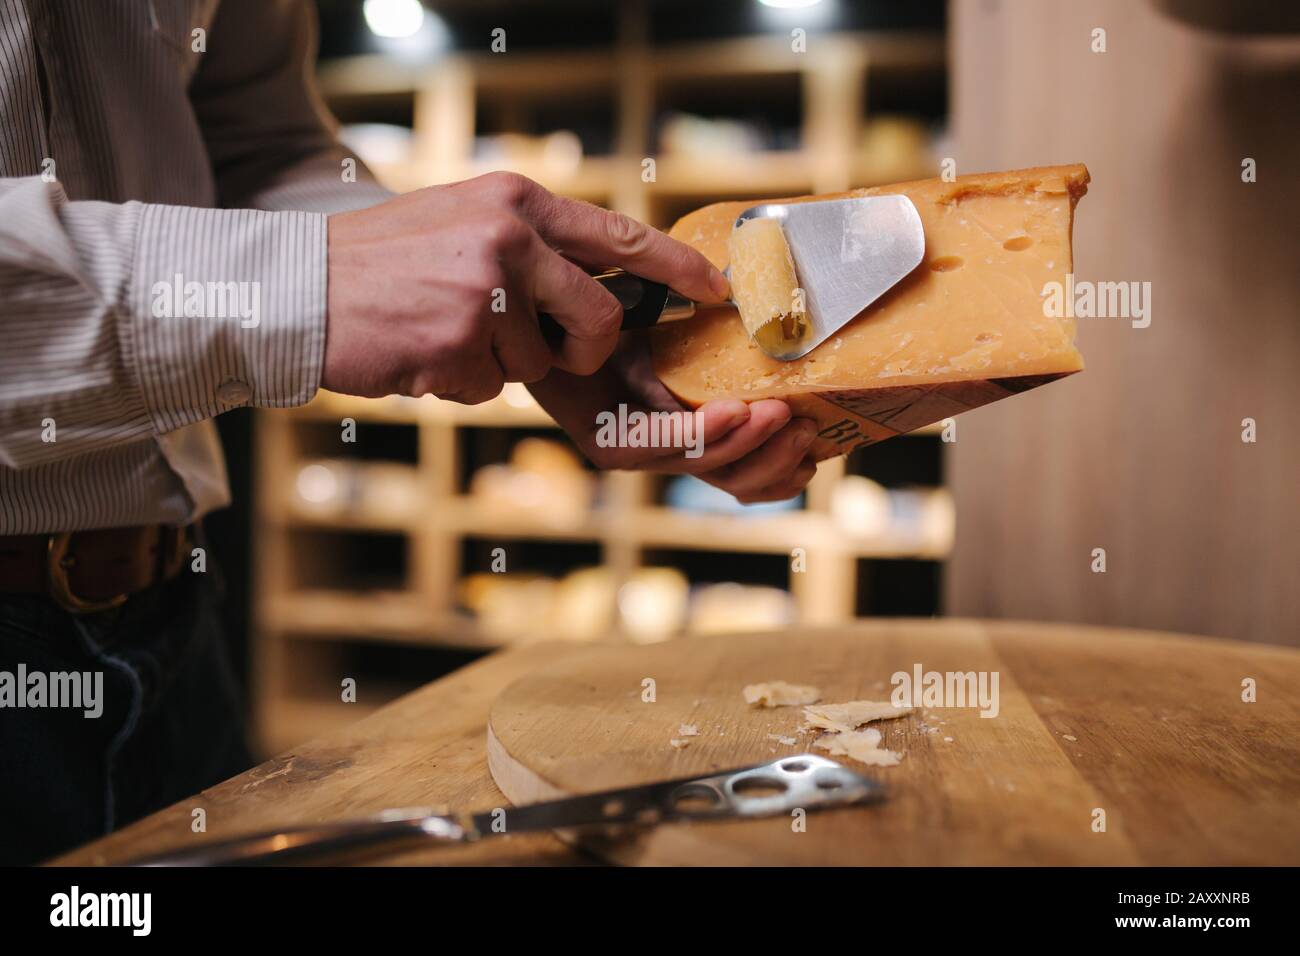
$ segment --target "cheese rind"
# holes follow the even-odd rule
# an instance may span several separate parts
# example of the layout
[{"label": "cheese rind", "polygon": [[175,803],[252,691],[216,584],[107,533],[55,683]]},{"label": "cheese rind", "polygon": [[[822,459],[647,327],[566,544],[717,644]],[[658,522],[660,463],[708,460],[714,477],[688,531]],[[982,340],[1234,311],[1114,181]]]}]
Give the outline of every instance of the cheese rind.
[{"label": "cheese rind", "polygon": [[788,349],[806,335],[809,330],[793,257],[778,220],[771,218],[757,218],[748,220],[732,231],[727,240],[732,294],[745,328],[763,349],[770,353]]},{"label": "cheese rind", "polygon": [[[660,379],[685,404],[694,408],[714,398],[783,398],[798,416],[813,418],[821,428],[811,452],[818,460],[891,437],[1083,369],[1083,360],[1074,345],[1074,319],[1047,315],[1041,298],[1046,282],[1063,282],[1072,268],[1071,234],[1074,206],[1090,180],[1085,166],[1075,165],[966,176],[949,183],[936,179],[784,201],[901,194],[914,201],[926,234],[926,258],[919,267],[838,333],[799,360],[784,362],[767,357],[749,338],[734,309],[710,309],[690,321],[666,324],[652,333],[655,370]],[[686,215],[673,226],[670,235],[695,247],[721,269],[729,265],[729,239],[735,218],[755,201],[717,203]]]}]

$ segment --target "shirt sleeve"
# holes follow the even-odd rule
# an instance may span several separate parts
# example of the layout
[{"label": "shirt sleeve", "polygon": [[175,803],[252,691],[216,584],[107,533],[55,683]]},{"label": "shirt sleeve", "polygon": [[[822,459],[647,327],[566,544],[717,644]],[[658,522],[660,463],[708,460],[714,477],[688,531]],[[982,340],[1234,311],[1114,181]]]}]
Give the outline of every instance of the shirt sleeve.
[{"label": "shirt sleeve", "polygon": [[240,405],[282,407],[308,402],[319,386],[324,344],[326,297],[326,222],[323,214],[297,211],[232,210],[68,200],[60,184],[29,177],[0,179],[0,441],[0,463],[13,469],[43,464],[176,429]]},{"label": "shirt sleeve", "polygon": [[206,52],[190,87],[190,96],[211,158],[221,206],[331,213],[367,207],[391,197],[392,193],[378,185],[364,165],[338,143],[335,122],[318,95],[313,76],[318,41],[314,5],[295,0],[222,0],[209,33]]},{"label": "shirt sleeve", "polygon": [[0,180],[0,328],[0,464],[17,469],[42,464],[173,430],[241,405],[284,407],[308,402],[319,387],[324,348],[327,296],[327,213],[367,207],[392,196],[342,147],[311,79],[316,43],[313,6],[296,0],[222,0],[209,33],[206,52],[189,89],[212,164],[221,209],[69,201],[59,185],[36,177]]}]

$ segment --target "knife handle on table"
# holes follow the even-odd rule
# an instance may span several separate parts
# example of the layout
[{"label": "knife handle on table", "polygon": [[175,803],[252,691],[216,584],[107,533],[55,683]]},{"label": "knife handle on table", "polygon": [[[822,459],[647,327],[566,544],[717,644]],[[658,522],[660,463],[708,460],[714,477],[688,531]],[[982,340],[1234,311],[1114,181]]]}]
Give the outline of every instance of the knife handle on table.
[{"label": "knife handle on table", "polygon": [[210,842],[127,861],[129,866],[166,867],[276,865],[341,861],[366,857],[382,851],[394,852],[426,845],[430,842],[462,843],[474,838],[459,821],[451,817],[433,814],[426,809],[388,811],[375,817],[290,827]]},{"label": "knife handle on table", "polygon": [[[695,314],[695,303],[674,292],[665,285],[619,270],[613,270],[593,277],[618,299],[624,310],[621,330],[648,328],[660,322],[688,318]],[[563,327],[548,313],[538,313],[538,320],[544,338],[551,344],[558,342],[564,335]]]}]

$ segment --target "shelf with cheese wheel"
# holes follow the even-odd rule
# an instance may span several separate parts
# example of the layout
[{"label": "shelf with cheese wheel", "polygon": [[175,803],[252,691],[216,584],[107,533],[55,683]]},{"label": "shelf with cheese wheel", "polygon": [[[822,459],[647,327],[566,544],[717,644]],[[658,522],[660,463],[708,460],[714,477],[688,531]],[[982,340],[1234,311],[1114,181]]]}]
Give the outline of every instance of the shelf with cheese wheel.
[{"label": "shelf with cheese wheel", "polygon": [[[519,542],[542,548],[594,547],[613,581],[629,581],[656,552],[782,556],[805,547],[808,571],[787,576],[800,624],[834,624],[854,615],[858,607],[857,566],[868,559],[940,560],[943,543],[846,534],[830,520],[830,497],[847,471],[844,458],[823,462],[799,511],[744,517],[673,510],[657,500],[655,477],[616,472],[596,477],[598,506],[557,520],[473,497],[461,484],[466,429],[536,430],[555,426],[521,386],[509,386],[500,397],[478,406],[397,397],[364,400],[322,392],[304,408],[256,413],[255,722],[264,752],[287,747],[366,713],[365,706],[330,699],[342,648],[373,644],[487,650],[500,644],[457,605],[466,543]],[[785,35],[740,37],[650,49],[631,28],[617,47],[606,50],[454,54],[424,65],[362,55],[322,63],[318,73],[325,98],[345,120],[365,122],[368,115],[390,116],[395,102],[413,118],[407,155],[370,164],[380,180],[399,192],[506,167],[563,194],[597,203],[662,227],[684,212],[717,199],[788,196],[913,178],[928,171],[861,152],[873,69],[944,71],[946,43],[940,35],[890,32],[816,35],[816,55],[792,53]],[[731,154],[659,150],[650,132],[664,103],[690,111],[696,90],[710,103],[720,82],[774,89],[802,104],[797,147]],[[570,101],[587,110],[598,100],[612,105],[612,151],[558,164],[524,154],[490,160],[475,156],[476,116],[517,117],[524,131],[532,104]],[[392,485],[347,505],[304,502],[295,490],[303,468],[335,455],[330,442],[349,418],[364,442],[372,425],[413,432],[415,459],[382,464],[375,476]],[[357,590],[301,570],[329,565],[331,551],[373,535],[401,542],[405,574],[378,590]],[[349,448],[338,446],[344,477],[365,490],[370,462],[349,473]],[[635,638],[612,628],[609,641]],[[654,177],[645,177],[647,158],[654,158]],[[914,433],[934,438],[939,425]]]},{"label": "shelf with cheese wheel", "polygon": [[[835,527],[827,514],[817,510],[799,510],[758,516],[701,512],[655,505],[650,499],[646,475],[616,472],[596,479],[607,484],[621,483],[622,493],[605,506],[556,508],[485,500],[476,494],[454,491],[429,497],[424,491],[428,484],[420,476],[424,463],[384,466],[405,474],[404,501],[386,497],[383,506],[351,499],[322,505],[304,499],[301,481],[277,482],[278,494],[271,500],[264,520],[279,526],[355,532],[406,533],[423,525],[457,537],[603,542],[628,548],[657,547],[780,554],[800,543],[864,558],[942,559],[946,549],[941,545],[891,535],[855,536]],[[357,399],[323,392],[314,402],[286,414],[290,417],[321,426],[349,419],[359,423],[422,425],[429,428],[554,428],[554,422],[538,406],[527,407],[516,394],[508,401],[504,395],[480,406],[465,406],[433,399]],[[813,488],[830,485],[825,475],[842,471],[840,461],[824,461]],[[939,434],[938,424],[910,433],[918,437]],[[319,464],[315,459],[301,459],[300,466]],[[367,464],[357,463],[362,483]],[[437,480],[442,488],[450,487],[444,478]]]},{"label": "shelf with cheese wheel", "polygon": [[[795,52],[786,34],[757,35],[655,47],[637,40],[638,29],[629,28],[625,40],[611,50],[447,54],[430,63],[403,63],[371,54],[339,58],[323,63],[317,71],[323,95],[331,106],[349,116],[364,114],[364,103],[408,100],[413,123],[408,157],[371,165],[390,187],[403,190],[462,179],[495,169],[508,169],[530,176],[554,191],[605,205],[664,226],[661,203],[678,199],[792,195],[834,191],[885,180],[889,174],[860,163],[859,148],[866,115],[867,91],[873,71],[900,70],[944,72],[946,59],[945,38],[933,33],[893,31],[839,33],[809,36],[810,52]],[[650,132],[662,101],[689,102],[692,89],[712,94],[722,82],[743,90],[774,79],[793,83],[802,111],[799,148],[717,155],[710,153],[656,153]],[[487,107],[510,116],[526,116],[535,104],[567,99],[580,104],[602,97],[612,98],[614,147],[608,155],[584,155],[579,162],[558,167],[534,161],[490,161],[474,157],[476,117]],[[644,163],[653,157],[656,174],[647,182]]]},{"label": "shelf with cheese wheel", "polygon": [[360,641],[385,641],[414,644],[436,644],[459,648],[489,650],[499,647],[498,641],[486,642],[469,615],[452,610],[437,611],[428,607],[419,595],[401,590],[350,591],[321,589],[309,589],[286,593],[268,601],[264,607],[265,623],[300,640],[325,640],[342,635]]},{"label": "shelf with cheese wheel", "polygon": [[625,524],[631,537],[641,546],[687,550],[730,551],[788,555],[794,546],[862,559],[897,559],[942,560],[952,544],[942,538],[933,541],[887,534],[868,536],[849,535],[837,528],[830,515],[809,511],[798,511],[754,517],[689,513],[672,507],[641,508],[626,517]]},{"label": "shelf with cheese wheel", "polygon": [[[420,646],[489,650],[504,642],[478,631],[474,620],[454,606],[462,540],[474,539],[509,548],[511,542],[591,543],[600,549],[603,564],[624,576],[634,574],[650,549],[787,556],[795,546],[806,550],[810,570],[788,576],[802,623],[831,623],[853,616],[856,601],[854,565],[864,559],[941,560],[945,547],[911,540],[853,537],[836,528],[826,510],[834,484],[844,475],[844,460],[824,461],[808,491],[805,510],[751,517],[687,512],[653,503],[653,476],[625,472],[600,475],[602,506],[562,523],[529,508],[503,508],[456,489],[457,433],[466,428],[534,428],[549,421],[542,412],[496,400],[477,411],[431,399],[416,401],[368,400],[324,396],[294,412],[259,415],[259,444],[270,452],[258,457],[259,481],[258,625],[262,658],[279,660],[260,669],[264,677],[289,667],[286,641],[293,640],[293,658],[332,641],[372,640]],[[360,431],[373,424],[413,428],[418,435],[419,461],[383,467],[401,469],[422,496],[414,506],[325,511],[297,500],[295,472],[313,461],[294,458],[295,442],[288,436],[297,428],[335,426],[343,417],[352,418]],[[402,538],[409,562],[407,577],[387,590],[365,591],[295,584],[286,568],[301,545],[293,536],[301,531],[333,533],[341,536],[379,534]],[[279,721],[280,694],[260,696],[268,741],[285,741]],[[356,713],[329,707],[309,713]],[[613,630],[608,640],[626,640],[627,636]]]},{"label": "shelf with cheese wheel", "polygon": [[617,161],[609,157],[590,156],[582,159],[576,167],[556,169],[539,163],[495,161],[467,161],[450,169],[419,160],[371,163],[372,172],[388,187],[399,192],[411,191],[441,182],[464,180],[495,171],[517,172],[534,180],[552,192],[608,207],[614,189]]},{"label": "shelf with cheese wheel", "polygon": [[436,500],[406,512],[371,512],[351,509],[337,513],[312,511],[291,500],[272,522],[289,527],[356,533],[405,533],[420,520],[420,513],[427,508],[439,512],[438,527],[463,538],[623,544],[628,547],[775,554],[787,554],[793,546],[812,546],[862,559],[897,559],[942,560],[949,550],[946,540],[887,534],[857,535],[844,533],[826,514],[799,511],[755,517],[701,513],[669,507],[637,507],[612,516],[598,508],[576,520],[557,521],[540,508],[503,509],[465,495]]},{"label": "shelf with cheese wheel", "polygon": [[[654,155],[655,178],[642,187],[652,208],[678,200],[697,200],[696,205],[724,198],[742,198],[754,196],[792,196],[818,191],[815,158],[809,150],[801,149],[759,151],[734,156],[699,154],[665,153]],[[451,182],[498,170],[516,172],[535,180],[554,193],[613,207],[619,179],[640,177],[642,165],[621,163],[617,157],[585,157],[575,170],[557,172],[540,165],[521,162],[468,162],[448,171]],[[372,163],[373,170],[389,187],[402,192],[417,189],[441,181],[437,167],[424,161]],[[866,186],[924,177],[931,171],[923,164],[883,165],[866,161],[854,161],[848,178],[854,186]],[[667,225],[665,217],[658,216],[659,225]]]}]

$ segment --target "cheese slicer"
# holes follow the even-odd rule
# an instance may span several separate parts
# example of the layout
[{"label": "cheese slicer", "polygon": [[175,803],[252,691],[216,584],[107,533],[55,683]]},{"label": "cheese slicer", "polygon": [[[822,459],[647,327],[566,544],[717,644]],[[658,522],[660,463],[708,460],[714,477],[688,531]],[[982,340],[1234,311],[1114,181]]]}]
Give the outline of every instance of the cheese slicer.
[{"label": "cheese slicer", "polygon": [[[787,361],[802,357],[832,336],[915,269],[924,258],[925,236],[920,216],[911,200],[901,194],[792,203],[763,203],[743,210],[734,223],[733,230],[754,219],[772,219],[779,223],[793,261],[806,319],[793,334],[766,334],[774,329],[750,328],[752,339],[772,358]],[[616,269],[595,277],[624,305],[623,329],[647,328],[658,323],[692,318],[698,311],[714,307],[682,297],[664,285]],[[564,332],[550,315],[538,314],[547,341],[556,342]],[[741,279],[725,271],[732,284]]]},{"label": "cheese slicer", "polygon": [[131,861],[134,866],[202,866],[316,863],[416,848],[431,843],[467,844],[489,836],[542,831],[563,831],[619,834],[628,829],[668,823],[789,815],[794,809],[814,810],[870,803],[884,797],[884,786],[827,758],[804,753],[734,770],[471,814],[439,814],[428,808],[391,810],[366,818],[291,827],[205,843]]}]

